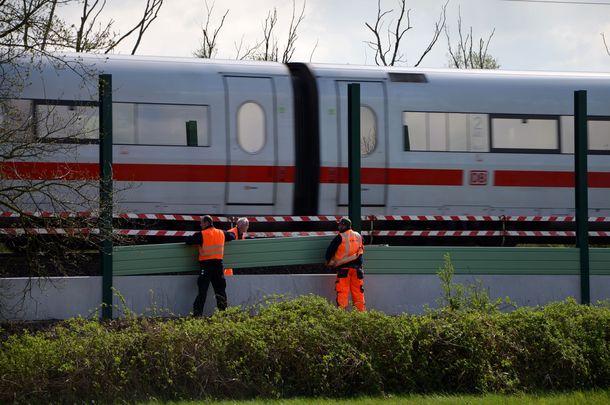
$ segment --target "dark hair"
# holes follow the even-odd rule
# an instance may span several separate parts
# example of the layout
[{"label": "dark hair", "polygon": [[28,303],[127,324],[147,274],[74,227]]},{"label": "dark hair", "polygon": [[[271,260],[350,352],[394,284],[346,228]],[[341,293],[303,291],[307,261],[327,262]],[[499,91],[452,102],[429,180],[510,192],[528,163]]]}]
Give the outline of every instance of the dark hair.
[{"label": "dark hair", "polygon": [[211,216],[209,215],[204,215],[201,220],[203,224],[204,223],[208,223],[209,225],[213,225],[213,220]]},{"label": "dark hair", "polygon": [[344,217],[339,220],[339,224],[341,224],[347,226],[349,228],[351,228],[352,224],[351,220],[349,218],[345,217]]}]

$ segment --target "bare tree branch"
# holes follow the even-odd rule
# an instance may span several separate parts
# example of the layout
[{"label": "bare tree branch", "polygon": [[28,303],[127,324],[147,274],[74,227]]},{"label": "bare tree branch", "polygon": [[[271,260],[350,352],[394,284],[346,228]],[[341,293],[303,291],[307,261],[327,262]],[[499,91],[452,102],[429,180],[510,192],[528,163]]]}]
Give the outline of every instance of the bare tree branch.
[{"label": "bare tree branch", "polygon": [[448,27],[445,27],[445,33],[447,40],[449,56],[449,67],[469,69],[497,69],[499,66],[495,58],[488,54],[488,48],[492,38],[495,33],[495,27],[486,40],[480,38],[478,42],[478,49],[474,50],[473,31],[472,26],[464,37],[461,12],[459,12],[457,22],[458,42],[455,48],[451,45],[451,38]]},{"label": "bare tree branch", "polygon": [[[42,11],[48,4],[48,0],[37,0],[35,1],[25,1],[21,2],[15,1],[7,1],[2,3],[2,17],[0,17],[0,38],[4,39],[19,31],[28,27],[36,19],[36,15]],[[25,31],[25,35],[23,35],[23,44],[27,49],[28,45],[27,31]]]},{"label": "bare tree branch", "polygon": [[43,34],[41,46],[41,49],[44,50],[46,46],[53,24],[53,20],[55,19],[55,13],[57,5],[58,0],[53,0],[51,5],[51,9],[48,15],[47,22]]},{"label": "bare tree branch", "polygon": [[267,16],[263,24],[263,36],[262,45],[264,49],[262,54],[258,55],[257,59],[265,61],[277,61],[278,49],[277,41],[273,35],[273,31],[277,23],[277,9],[274,7],[273,12],[269,11]]},{"label": "bare tree branch", "polygon": [[[255,54],[262,45],[263,41],[258,42],[251,46],[244,46],[243,40],[244,40],[243,34],[239,43],[234,43],[235,48],[236,52],[235,60],[242,60],[253,59],[255,58]],[[242,48],[244,48],[244,51],[242,55]]]},{"label": "bare tree branch", "polygon": [[[82,15],[80,18],[80,23],[77,29],[76,35],[75,46],[75,52],[82,52],[88,50],[84,43],[91,33],[91,31],[96,22],[97,18],[105,6],[106,2],[105,0],[100,7],[96,12],[92,20],[90,20],[91,15],[95,10],[99,3],[99,0],[95,0],[95,2],[89,8],[89,4],[88,0],[84,0],[83,5],[82,11]],[[89,26],[86,28],[87,24]]]},{"label": "bare tree branch", "polygon": [[316,43],[313,48],[311,53],[310,54],[309,61],[311,64],[312,60],[312,59],[319,42],[319,40],[317,40]]},{"label": "bare tree branch", "polygon": [[229,12],[228,8],[223,15],[220,24],[215,28],[210,28],[211,21],[215,3],[210,6],[206,0],[205,2],[206,12],[205,19],[206,19],[204,27],[202,28],[203,38],[200,48],[194,52],[194,55],[201,58],[213,58],[217,52],[217,38],[225,22],[225,20]]},{"label": "bare tree branch", "polygon": [[[98,227],[97,218],[88,219],[60,216],[51,219],[32,216],[28,211],[99,211],[98,179],[78,164],[77,149],[78,144],[96,142],[99,129],[95,90],[87,94],[96,78],[95,68],[85,66],[80,58],[69,59],[53,51],[60,49],[96,50],[100,44],[107,44],[114,34],[110,32],[111,22],[105,25],[99,23],[103,1],[61,0],[0,0],[0,211],[11,211],[20,215],[9,224],[15,228],[77,228],[74,232],[70,231],[66,237],[47,237],[25,231],[11,239],[1,239],[11,249],[19,249],[27,258],[26,275],[44,278],[46,269],[52,267],[57,275],[68,266],[77,267],[79,262],[75,258],[84,253],[83,247],[95,248],[99,239],[93,232]],[[20,94],[31,83],[44,83],[44,78],[58,73],[71,75],[71,80],[81,81],[83,99],[92,101],[67,105],[49,95],[43,95],[38,100],[21,99]],[[79,24],[69,25],[59,17],[59,7],[77,5],[83,8]],[[52,165],[39,165],[40,161],[57,162]],[[1,261],[0,271],[11,264]]]},{"label": "bare tree branch", "polygon": [[608,47],[604,33],[599,34],[602,36],[603,41],[605,49],[608,55],[610,56],[610,51]]},{"label": "bare tree branch", "polygon": [[[391,20],[387,26],[394,26],[388,29],[386,34],[387,38],[385,44],[382,38],[382,34],[385,24],[385,17],[394,13],[394,9],[386,10],[381,10],[381,0],[378,0],[377,7],[377,17],[374,25],[365,21],[365,26],[370,30],[374,37],[374,41],[366,41],[366,43],[375,53],[375,62],[377,65],[392,66],[401,62],[406,62],[404,55],[400,50],[406,33],[413,28],[411,22],[410,9],[406,10],[406,0],[399,0],[400,9],[398,15],[395,25]],[[442,8],[438,22],[437,20],[433,36],[426,49],[420,57],[418,61],[414,66],[418,66],[426,55],[428,54],[436,43],[440,34],[445,26],[446,16],[446,9],[448,2]]]},{"label": "bare tree branch", "polygon": [[115,49],[117,45],[130,36],[133,32],[138,31],[138,36],[130,54],[134,55],[138,48],[144,34],[152,22],[156,19],[161,8],[164,0],[148,0],[141,20],[129,31],[113,43],[105,52],[106,54]]},{"label": "bare tree branch", "polygon": [[[380,4],[381,0],[378,0],[378,9],[376,22],[373,28],[367,21],[365,24],[372,32],[375,37],[376,41],[374,42],[371,41],[367,42],[372,49],[376,51],[375,54],[375,61],[377,65],[382,65],[386,66],[390,65],[386,61],[385,56],[389,50],[385,50],[380,36],[380,31],[383,27],[383,18],[390,13],[394,11],[392,10],[382,11]],[[402,2],[403,6],[405,3],[403,0]],[[378,62],[381,61],[381,64]]]},{"label": "bare tree branch", "polygon": [[448,3],[448,0],[443,6],[439,18],[435,24],[435,28],[433,34],[433,36],[426,49],[422,54],[417,63],[413,66],[418,67],[426,55],[430,52],[437,41],[444,28],[446,27],[446,10]]},{"label": "bare tree branch", "polygon": [[407,28],[401,28],[402,20],[404,16],[405,12],[405,2],[403,1],[401,5],[401,9],[399,17],[397,21],[394,33],[394,48],[392,56],[392,66],[397,61],[401,60],[402,56],[399,52],[399,46],[403,36],[406,32],[412,28],[410,21],[410,10],[407,11]]},{"label": "bare tree branch", "polygon": [[292,5],[292,15],[288,32],[288,36],[286,45],[283,54],[282,59],[282,63],[287,63],[291,60],[295,50],[295,45],[298,38],[297,31],[300,24],[305,18],[304,11],[305,13],[306,2],[304,1],[301,11],[297,19],[295,9],[296,6],[295,0],[293,0]]}]

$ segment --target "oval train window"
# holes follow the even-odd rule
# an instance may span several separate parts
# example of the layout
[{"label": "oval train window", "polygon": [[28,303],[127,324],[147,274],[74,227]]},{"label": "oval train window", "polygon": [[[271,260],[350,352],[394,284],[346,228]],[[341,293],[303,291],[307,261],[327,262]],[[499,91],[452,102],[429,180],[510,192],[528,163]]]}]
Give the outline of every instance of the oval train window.
[{"label": "oval train window", "polygon": [[249,153],[257,153],[264,147],[265,141],[265,117],[264,112],[261,106],[254,102],[246,102],[239,107],[237,114],[237,139],[238,143],[243,150]]},{"label": "oval train window", "polygon": [[371,154],[375,150],[377,142],[377,126],[375,113],[370,107],[361,105],[360,110],[360,133],[361,151],[361,155],[364,156]]}]

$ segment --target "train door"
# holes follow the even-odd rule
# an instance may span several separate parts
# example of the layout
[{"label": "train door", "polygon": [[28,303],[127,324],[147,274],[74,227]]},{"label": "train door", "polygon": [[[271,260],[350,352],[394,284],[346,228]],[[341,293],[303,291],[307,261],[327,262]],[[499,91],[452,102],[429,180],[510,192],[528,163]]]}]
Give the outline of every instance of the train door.
[{"label": "train door", "polygon": [[[360,109],[361,121],[361,206],[382,207],[386,205],[387,185],[387,153],[386,149],[387,141],[386,96],[385,82],[360,82],[360,93],[361,105]],[[347,168],[348,164],[347,91],[347,85],[353,82],[336,81],[337,90],[339,139],[338,141],[340,166]],[[348,181],[347,176],[342,176],[338,189],[338,205],[343,206],[348,204]]]},{"label": "train door", "polygon": [[227,127],[229,131],[227,186],[227,205],[273,205],[275,200],[275,168],[277,160],[276,151],[276,126],[273,112],[275,103],[274,88],[272,78],[225,76],[225,84],[228,103]]}]

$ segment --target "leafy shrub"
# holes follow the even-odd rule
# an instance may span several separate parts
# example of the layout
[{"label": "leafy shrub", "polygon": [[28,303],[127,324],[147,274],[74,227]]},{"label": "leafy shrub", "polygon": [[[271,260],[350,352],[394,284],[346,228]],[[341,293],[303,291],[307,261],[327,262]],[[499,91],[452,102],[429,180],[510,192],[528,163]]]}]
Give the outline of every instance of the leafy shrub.
[{"label": "leafy shrub", "polygon": [[610,387],[610,308],[606,306],[582,306],[571,300],[538,308],[521,308],[509,313],[485,310],[443,310],[420,316],[388,316],[375,311],[365,313],[340,311],[323,298],[308,296],[290,300],[278,299],[257,308],[232,308],[203,319],[129,319],[104,323],[81,319],[69,320],[42,332],[0,333],[0,402],[43,403],[53,402],[78,403],[93,400],[98,402],[226,398],[377,395],[382,393],[451,392],[473,393],[604,388]]},{"label": "leafy shrub", "polygon": [[491,312],[497,311],[502,307],[510,307],[515,308],[516,306],[507,296],[505,299],[499,298],[492,301],[487,290],[482,285],[479,279],[473,284],[465,286],[459,283],[454,282],[455,269],[449,253],[445,253],[443,257],[444,261],[443,266],[439,268],[437,275],[441,283],[442,295],[438,300],[442,310],[473,310]]}]

